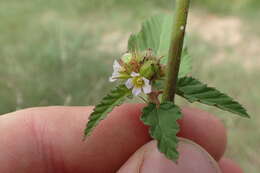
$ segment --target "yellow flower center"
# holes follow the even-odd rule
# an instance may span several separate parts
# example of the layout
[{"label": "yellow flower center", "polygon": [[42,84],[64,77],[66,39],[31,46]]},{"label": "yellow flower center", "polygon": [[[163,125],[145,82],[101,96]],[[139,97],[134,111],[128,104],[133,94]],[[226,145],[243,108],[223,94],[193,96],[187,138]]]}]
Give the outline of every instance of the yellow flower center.
[{"label": "yellow flower center", "polygon": [[141,77],[137,76],[139,77],[134,77],[133,79],[133,83],[135,87],[140,88],[142,88],[144,85],[144,79],[143,81],[142,77]]}]

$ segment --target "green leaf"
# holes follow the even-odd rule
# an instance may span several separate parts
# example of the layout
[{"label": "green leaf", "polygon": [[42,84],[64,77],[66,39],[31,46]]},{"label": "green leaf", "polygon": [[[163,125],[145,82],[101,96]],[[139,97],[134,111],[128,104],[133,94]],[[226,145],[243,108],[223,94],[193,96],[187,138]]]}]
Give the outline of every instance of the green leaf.
[{"label": "green leaf", "polygon": [[191,57],[188,52],[188,49],[185,45],[182,52],[181,65],[180,63],[180,68],[178,76],[180,78],[185,76],[189,73],[191,72],[192,66]]},{"label": "green leaf", "polygon": [[143,113],[141,119],[146,125],[150,126],[150,130],[149,131],[151,136],[158,141],[158,148],[161,152],[165,154],[166,157],[174,161],[176,161],[177,160],[179,155],[177,149],[178,139],[176,135],[179,130],[179,126],[177,122],[177,120],[181,118],[181,112],[179,108],[171,102],[167,102],[160,104],[160,108],[157,108],[155,104],[150,103],[148,106],[143,109]]},{"label": "green leaf", "polygon": [[[150,48],[152,49],[156,56],[161,56],[165,57],[161,60],[162,64],[167,64],[169,47],[170,47],[170,43],[172,30],[173,21],[173,17],[168,15],[160,15],[152,17],[151,18],[147,20],[142,24],[142,28],[140,32],[136,34],[132,34],[129,39],[128,44],[128,50],[132,52],[136,52],[134,51],[140,52],[144,51]],[[186,46],[184,44],[184,48],[182,54],[182,59],[180,67],[179,76],[180,77],[182,77],[188,74],[191,70],[191,58],[188,54],[188,51]]]},{"label": "green leaf", "polygon": [[243,117],[249,117],[248,113],[242,105],[235,101],[230,97],[222,93],[216,89],[208,86],[195,79],[191,77],[183,77],[178,80],[177,89],[177,94],[187,99],[188,101],[193,102],[197,101],[207,105],[214,106],[215,106],[223,110],[225,110],[239,115]]},{"label": "green leaf", "polygon": [[99,122],[105,118],[106,118],[107,114],[113,110],[113,108],[121,104],[126,98],[126,97],[131,95],[131,91],[124,86],[125,85],[120,85],[113,90],[106,96],[104,97],[100,103],[101,104],[96,105],[96,106],[91,114],[88,121],[87,126],[84,132],[86,138],[89,134],[90,136],[91,131],[97,126]]}]

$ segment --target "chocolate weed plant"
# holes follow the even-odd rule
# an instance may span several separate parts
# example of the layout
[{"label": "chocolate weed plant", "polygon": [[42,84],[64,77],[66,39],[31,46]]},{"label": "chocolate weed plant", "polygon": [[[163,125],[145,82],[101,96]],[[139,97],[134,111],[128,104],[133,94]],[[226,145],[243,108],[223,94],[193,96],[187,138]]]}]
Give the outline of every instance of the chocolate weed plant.
[{"label": "chocolate weed plant", "polygon": [[174,16],[166,15],[161,15],[152,17],[143,23],[141,31],[139,33],[131,35],[128,42],[128,51],[120,58],[114,61],[113,68],[113,73],[109,80],[111,82],[116,82],[119,84],[114,89],[98,103],[90,116],[84,134],[84,140],[91,134],[92,130],[97,126],[100,121],[106,118],[108,114],[115,107],[121,104],[128,98],[139,97],[147,103],[142,112],[141,121],[150,127],[149,131],[152,138],[158,141],[158,148],[160,152],[164,153],[166,157],[176,162],[179,156],[177,151],[178,139],[176,135],[179,130],[179,126],[177,122],[182,116],[180,107],[174,103],[174,98],[176,94],[186,99],[190,102],[199,102],[207,105],[214,106],[220,109],[245,117],[249,117],[247,111],[237,102],[230,97],[214,88],[210,87],[198,80],[188,75],[191,70],[191,57],[188,53],[187,45],[183,44],[190,0],[176,0],[176,7]]}]

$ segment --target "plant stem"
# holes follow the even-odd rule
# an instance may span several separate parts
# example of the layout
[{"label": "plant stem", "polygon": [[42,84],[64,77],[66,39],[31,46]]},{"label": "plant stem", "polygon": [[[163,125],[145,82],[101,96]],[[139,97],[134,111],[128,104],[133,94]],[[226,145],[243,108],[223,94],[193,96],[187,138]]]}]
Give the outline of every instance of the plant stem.
[{"label": "plant stem", "polygon": [[190,1],[191,0],[176,0],[176,3],[175,14],[173,18],[174,19],[173,23],[172,30],[171,42],[169,52],[167,69],[166,74],[167,78],[166,79],[164,93],[163,97],[163,101],[174,101],[175,94],[178,77],[179,70],[183,45],[183,43],[185,32],[187,20]]}]

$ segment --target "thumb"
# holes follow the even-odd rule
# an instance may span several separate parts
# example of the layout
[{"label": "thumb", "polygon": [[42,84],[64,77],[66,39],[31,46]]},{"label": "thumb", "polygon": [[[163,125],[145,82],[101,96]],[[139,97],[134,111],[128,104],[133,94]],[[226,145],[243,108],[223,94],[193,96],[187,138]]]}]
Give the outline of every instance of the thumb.
[{"label": "thumb", "polygon": [[146,144],[133,154],[129,159],[120,169],[117,173],[192,173],[220,173],[220,170],[215,160],[202,148],[198,145],[191,141],[186,139],[180,138],[178,149],[180,156],[177,164],[172,161],[165,158],[163,154],[158,151],[156,141],[152,141]]}]

